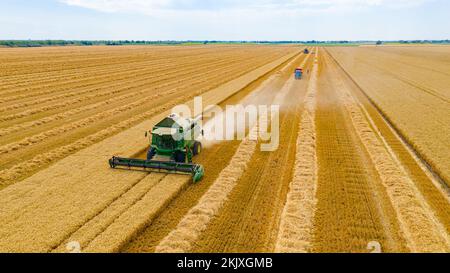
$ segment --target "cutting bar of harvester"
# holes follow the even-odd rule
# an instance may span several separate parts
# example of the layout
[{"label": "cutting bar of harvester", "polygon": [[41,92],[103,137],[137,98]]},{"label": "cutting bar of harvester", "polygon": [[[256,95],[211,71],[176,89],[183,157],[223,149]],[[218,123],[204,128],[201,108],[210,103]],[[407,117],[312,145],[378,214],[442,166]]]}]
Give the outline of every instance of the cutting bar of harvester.
[{"label": "cutting bar of harvester", "polygon": [[194,183],[200,181],[204,175],[204,170],[203,166],[198,164],[180,163],[168,161],[159,161],[136,159],[114,157],[109,160],[110,167],[115,169],[118,168],[122,168],[130,170],[137,169],[145,171],[154,171],[166,173],[183,174],[188,174],[192,175]]}]

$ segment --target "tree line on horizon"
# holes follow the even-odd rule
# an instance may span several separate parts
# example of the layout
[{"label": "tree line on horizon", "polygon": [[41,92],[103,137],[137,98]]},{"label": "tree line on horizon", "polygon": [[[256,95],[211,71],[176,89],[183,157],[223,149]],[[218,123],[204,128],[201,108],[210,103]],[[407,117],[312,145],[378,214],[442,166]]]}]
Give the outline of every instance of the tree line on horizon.
[{"label": "tree line on horizon", "polygon": [[110,40],[0,40],[0,46],[5,47],[34,47],[57,46],[87,46],[100,45],[109,46],[132,45],[173,45],[196,44],[273,44],[324,44],[322,45],[331,44],[364,44],[371,43],[378,44],[389,43],[412,44],[450,44],[450,40],[409,40],[387,41],[350,41],[346,40],[336,41],[315,41],[317,40],[304,41],[226,41],[213,40],[199,41],[190,40],[184,41],[177,41],[173,40],[165,41],[126,40],[116,40],[118,41]]}]

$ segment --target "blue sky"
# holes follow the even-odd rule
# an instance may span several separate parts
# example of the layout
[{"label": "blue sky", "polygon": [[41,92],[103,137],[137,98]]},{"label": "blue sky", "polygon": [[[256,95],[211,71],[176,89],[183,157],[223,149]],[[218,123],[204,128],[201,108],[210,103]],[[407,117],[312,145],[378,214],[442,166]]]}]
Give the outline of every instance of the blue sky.
[{"label": "blue sky", "polygon": [[202,0],[0,0],[0,39],[93,39],[174,40],[313,40],[341,40],[450,39],[450,1],[446,0],[261,0],[218,0],[214,1]]}]

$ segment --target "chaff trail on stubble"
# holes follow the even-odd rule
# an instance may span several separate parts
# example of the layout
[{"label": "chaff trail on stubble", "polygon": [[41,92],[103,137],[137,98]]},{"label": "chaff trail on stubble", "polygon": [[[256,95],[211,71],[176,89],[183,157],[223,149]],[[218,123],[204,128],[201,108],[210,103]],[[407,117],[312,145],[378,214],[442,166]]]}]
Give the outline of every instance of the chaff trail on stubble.
[{"label": "chaff trail on stubble", "polygon": [[297,140],[296,154],[293,177],[287,197],[286,203],[282,213],[275,250],[275,252],[290,252],[297,253],[310,251],[312,235],[313,222],[316,204],[317,177],[318,165],[317,167],[315,115],[318,72],[318,51],[316,48],[316,56],[305,100],[305,108],[301,115],[299,127],[299,134]]}]

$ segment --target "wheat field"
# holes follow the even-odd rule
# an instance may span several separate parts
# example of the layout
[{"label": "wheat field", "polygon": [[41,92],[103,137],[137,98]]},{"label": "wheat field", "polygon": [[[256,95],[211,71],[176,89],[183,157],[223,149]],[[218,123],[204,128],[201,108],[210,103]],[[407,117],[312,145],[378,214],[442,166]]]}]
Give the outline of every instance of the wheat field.
[{"label": "wheat field", "polygon": [[[380,243],[383,252],[450,252],[450,73],[450,47],[441,46],[401,47],[308,47],[310,54],[305,54],[301,45],[196,45],[192,46],[118,46],[18,48],[0,48],[0,252],[26,252],[55,253],[68,252],[72,242],[79,243],[82,252],[195,252],[258,252],[346,252],[367,253],[371,242]],[[257,136],[258,124],[249,124],[244,140],[220,141],[204,144],[203,153],[193,160],[205,167],[205,176],[199,184],[192,184],[190,176],[109,169],[108,159],[113,156],[145,158],[148,142],[143,134],[170,113],[174,105],[185,104],[192,108],[195,96],[202,96],[204,104],[231,105],[279,105],[279,146],[275,151],[265,152],[260,149],[267,142]],[[293,72],[298,67],[304,68],[303,80],[295,80]],[[274,120],[269,118],[269,124],[276,127]]]}]

